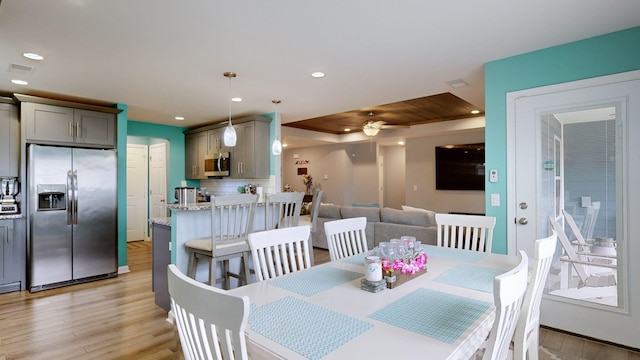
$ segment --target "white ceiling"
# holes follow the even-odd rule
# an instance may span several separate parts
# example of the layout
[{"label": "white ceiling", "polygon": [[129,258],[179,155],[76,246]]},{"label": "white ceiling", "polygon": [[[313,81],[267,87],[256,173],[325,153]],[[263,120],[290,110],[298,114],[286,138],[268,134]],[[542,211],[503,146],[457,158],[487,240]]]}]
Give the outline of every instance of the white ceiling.
[{"label": "white ceiling", "polygon": [[[484,110],[484,63],[494,60],[640,25],[640,0],[618,0],[613,3],[600,0],[538,0],[534,1],[486,0],[425,1],[333,0],[314,2],[295,0],[101,0],[3,0],[0,8],[0,93],[48,93],[128,105],[129,119],[147,122],[189,127],[224,120],[228,115],[229,84],[222,72],[233,71],[239,75],[231,83],[232,95],[242,96],[244,101],[231,107],[234,118],[243,115],[268,113],[277,110],[270,100],[282,99],[278,109],[284,123],[446,92],[450,92]],[[35,68],[30,74],[20,74],[8,70],[13,63]],[[24,51],[40,53],[46,60],[38,62],[21,57]],[[445,82],[461,78],[470,86],[454,90]],[[18,78],[28,81],[28,86],[12,85],[9,80]],[[309,75],[314,71],[324,71],[327,77],[316,79]],[[181,123],[173,119],[178,115],[186,117]]]}]

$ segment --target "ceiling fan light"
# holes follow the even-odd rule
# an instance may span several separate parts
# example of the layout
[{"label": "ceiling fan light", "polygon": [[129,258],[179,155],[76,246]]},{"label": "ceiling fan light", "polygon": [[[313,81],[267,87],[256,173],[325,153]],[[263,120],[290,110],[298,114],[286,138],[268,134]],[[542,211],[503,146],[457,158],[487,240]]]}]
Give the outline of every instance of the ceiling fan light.
[{"label": "ceiling fan light", "polygon": [[366,127],[366,125],[363,129],[363,132],[368,136],[372,136],[370,137],[377,135],[380,129],[375,127]]},{"label": "ceiling fan light", "polygon": [[225,146],[228,147],[233,147],[236,145],[237,137],[236,131],[234,127],[230,124],[232,123],[230,121],[225,129],[223,135],[223,141]]}]

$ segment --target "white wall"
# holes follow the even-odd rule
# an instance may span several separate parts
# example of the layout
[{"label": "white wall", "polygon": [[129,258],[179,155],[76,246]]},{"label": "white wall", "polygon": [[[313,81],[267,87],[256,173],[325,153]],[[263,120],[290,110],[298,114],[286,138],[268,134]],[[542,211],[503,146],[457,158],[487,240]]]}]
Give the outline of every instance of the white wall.
[{"label": "white wall", "polygon": [[[319,184],[324,190],[322,201],[342,205],[345,200],[345,195],[351,188],[353,182],[352,165],[345,145],[339,144],[303,148],[299,148],[290,150],[285,149],[282,154],[282,162],[283,186],[289,184],[293,190],[300,191],[304,191],[305,187],[302,181],[302,176],[296,174],[298,168],[306,167],[315,184]],[[308,164],[296,164],[301,161],[308,161]],[[323,179],[324,175],[327,175],[327,180]],[[294,155],[299,156],[294,159]]]},{"label": "white wall", "polygon": [[[378,147],[376,143],[340,144],[325,145],[303,148],[285,149],[282,156],[283,184],[290,184],[295,191],[304,191],[305,188],[296,170],[300,167],[306,167],[315,184],[320,184],[324,191],[323,202],[349,206],[353,203],[378,203],[378,179],[377,154],[384,156],[385,168],[384,172],[385,192],[383,205],[387,207],[400,208],[405,205],[424,208],[439,212],[454,212],[484,213],[485,205],[484,191],[435,191],[435,146],[451,144],[477,143],[484,142],[484,127],[480,129],[441,133],[435,136],[407,139],[404,147],[398,146]],[[307,160],[308,164],[295,164]],[[417,191],[412,191],[415,184]],[[293,158],[295,153],[299,158]]]},{"label": "white wall", "polygon": [[[484,142],[484,129],[480,129],[428,137],[407,139],[405,146],[406,150],[406,205],[423,208],[438,212],[444,213],[452,211],[456,212],[485,213],[485,191],[471,191],[435,190],[435,146],[454,144],[479,143]],[[415,185],[417,190],[413,190]]]},{"label": "white wall", "polygon": [[384,194],[383,201],[384,207],[389,207],[399,209],[405,204],[406,193],[405,156],[405,146],[385,146],[380,148],[380,153],[383,157],[383,184]]}]

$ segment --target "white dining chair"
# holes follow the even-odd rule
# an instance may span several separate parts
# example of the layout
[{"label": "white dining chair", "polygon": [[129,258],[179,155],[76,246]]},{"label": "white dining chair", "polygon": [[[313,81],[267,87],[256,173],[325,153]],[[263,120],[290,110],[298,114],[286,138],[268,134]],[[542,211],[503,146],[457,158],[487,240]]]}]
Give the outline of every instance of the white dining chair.
[{"label": "white dining chair", "polygon": [[526,253],[520,249],[519,254],[519,264],[511,270],[494,278],[493,292],[494,294],[494,302],[496,309],[495,318],[482,360],[502,360],[507,359],[510,345],[519,317],[523,300],[527,286],[528,268],[528,259]]},{"label": "white dining chair", "polygon": [[330,259],[333,261],[358,254],[368,251],[368,247],[365,233],[367,222],[366,217],[356,217],[325,222],[324,227],[329,250]]},{"label": "white dining chair", "polygon": [[314,233],[316,231],[317,221],[318,214],[322,199],[323,193],[323,189],[315,188],[312,199],[311,204],[309,215],[301,216],[299,220],[298,225],[309,225],[311,228],[311,233]]},{"label": "white dining chair", "polygon": [[250,233],[248,237],[252,255],[254,270],[258,281],[266,280],[302,270],[312,266],[311,262],[309,242],[310,226],[298,226]]},{"label": "white dining chair", "polygon": [[269,194],[266,196],[265,207],[266,225],[264,230],[269,230],[277,228],[283,228],[295,226],[298,226],[304,193],[300,192],[279,192],[281,193]]},{"label": "white dining chair", "polygon": [[168,290],[170,295],[172,311],[178,331],[181,346],[185,359],[189,360],[210,359],[249,359],[245,337],[245,331],[248,320],[250,308],[250,301],[248,296],[237,296],[229,294],[224,290],[203,284],[181,273],[174,264],[169,264],[168,269]]},{"label": "white dining chair", "polygon": [[[211,236],[187,241],[184,245],[189,256],[188,270],[187,275],[192,278],[196,278],[197,265],[200,258],[206,258],[209,262],[209,274],[208,283],[212,286],[222,281],[224,289],[229,289],[230,284],[229,277],[238,278],[241,286],[247,284],[250,272],[249,263],[250,251],[248,241],[248,234],[252,232],[258,195],[254,194],[234,194],[231,195],[211,197]],[[229,261],[233,258],[241,258],[241,268],[239,273],[232,273],[229,269]],[[218,279],[217,274],[218,261],[222,264],[222,276]]]},{"label": "white dining chair", "polygon": [[439,213],[434,216],[437,224],[437,246],[447,247],[491,253],[493,231],[497,218],[490,216],[450,214],[443,214]]},{"label": "white dining chair", "polygon": [[552,234],[548,237],[536,240],[534,244],[533,267],[529,277],[529,281],[524,298],[520,315],[517,323],[513,340],[513,350],[514,354],[513,358],[519,360],[526,360],[528,355],[529,360],[538,360],[540,308],[541,299],[545,283],[548,277],[554,254],[556,250],[557,238],[557,233],[552,230]]}]

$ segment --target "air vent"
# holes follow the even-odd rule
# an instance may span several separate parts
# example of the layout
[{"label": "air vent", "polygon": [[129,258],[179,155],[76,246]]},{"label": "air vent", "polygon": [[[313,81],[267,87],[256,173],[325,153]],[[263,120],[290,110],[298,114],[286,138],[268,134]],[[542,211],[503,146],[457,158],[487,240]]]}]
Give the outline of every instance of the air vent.
[{"label": "air vent", "polygon": [[29,66],[25,65],[15,64],[11,64],[9,67],[9,72],[11,72],[21,74],[30,74],[34,71],[34,67]]}]

